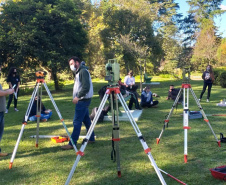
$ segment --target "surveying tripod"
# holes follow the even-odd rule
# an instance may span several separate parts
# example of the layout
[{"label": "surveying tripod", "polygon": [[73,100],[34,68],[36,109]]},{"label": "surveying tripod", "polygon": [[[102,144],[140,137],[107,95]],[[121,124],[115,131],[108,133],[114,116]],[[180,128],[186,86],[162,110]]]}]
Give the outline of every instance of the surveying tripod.
[{"label": "surveying tripod", "polygon": [[[207,117],[199,101],[192,88],[191,89],[190,78],[190,70],[186,70],[185,68],[183,75],[183,82],[178,94],[168,115],[164,122],[164,125],[161,132],[159,136],[156,140],[158,145],[160,141],[160,139],[166,127],[168,127],[169,120],[182,94],[182,89],[183,91],[183,120],[184,138],[184,162],[187,163],[187,141],[188,129],[190,129],[192,128],[188,126],[189,112],[189,89],[197,105],[198,106],[203,117],[205,122],[207,123],[215,138],[217,142],[219,147],[221,147],[220,142],[221,141],[217,139],[216,135],[213,130]],[[187,77],[186,75],[187,73]]]},{"label": "surveying tripod", "polygon": [[37,95],[37,115],[36,113],[37,121],[36,138],[36,142],[35,146],[38,147],[39,133],[39,126],[41,114],[41,108],[42,90],[42,86],[43,84],[48,94],[57,113],[67,133],[67,134],[71,141],[75,151],[78,152],[77,148],[76,147],[66,126],[59,110],[49,90],[47,85],[44,80],[44,72],[39,72],[41,71],[37,72],[36,73],[37,80],[29,103],[22,125],[14,150],[10,161],[9,168],[10,170],[12,167],[13,163],[22,135],[25,128],[25,125],[27,125],[27,120],[28,122],[30,112],[35,98]]},{"label": "surveying tripod", "polygon": [[[102,110],[103,110],[104,106],[110,95],[111,110],[112,116],[113,131],[112,132],[112,140],[114,141],[114,145],[116,149],[115,154],[116,152],[117,169],[118,173],[118,177],[121,177],[120,161],[119,148],[119,140],[120,142],[119,133],[119,115],[118,100],[119,100],[129,119],[131,124],[135,131],[143,147],[144,151],[147,155],[151,162],[151,164],[156,172],[160,180],[163,185],[166,185],[166,183],[160,172],[160,171],[164,173],[182,184],[186,184],[171,175],[160,169],[157,166],[154,159],[151,154],[151,150],[148,146],[143,137],[126,103],[119,89],[119,87],[115,86],[109,86],[107,89],[98,109],[91,125],[86,135],[78,152],[76,153],[77,155],[76,161],[75,161],[67,179],[64,185],[68,185],[82,156],[84,156],[84,151],[87,145],[91,135],[98,120]],[[114,107],[115,107],[116,113],[116,119],[115,116]],[[114,103],[115,100],[115,105]]]}]

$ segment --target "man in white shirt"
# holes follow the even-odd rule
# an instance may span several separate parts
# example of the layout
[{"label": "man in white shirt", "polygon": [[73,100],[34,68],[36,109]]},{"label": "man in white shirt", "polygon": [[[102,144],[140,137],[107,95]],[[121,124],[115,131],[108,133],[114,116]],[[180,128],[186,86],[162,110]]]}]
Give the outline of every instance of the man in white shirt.
[{"label": "man in white shirt", "polygon": [[133,76],[133,72],[131,69],[126,77],[125,76],[124,83],[126,87],[126,90],[135,92],[136,91],[138,87],[135,83],[135,78]]}]

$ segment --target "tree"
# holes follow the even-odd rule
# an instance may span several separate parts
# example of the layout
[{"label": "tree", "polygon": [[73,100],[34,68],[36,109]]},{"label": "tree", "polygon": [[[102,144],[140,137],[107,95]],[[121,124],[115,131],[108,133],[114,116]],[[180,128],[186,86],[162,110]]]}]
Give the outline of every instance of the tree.
[{"label": "tree", "polygon": [[9,1],[3,5],[3,10],[1,15],[0,13],[0,20],[1,24],[0,29],[0,62],[9,64],[7,66],[27,67],[31,67],[33,68],[40,65],[45,67],[52,75],[55,85],[55,90],[59,89],[57,72],[60,72],[68,66],[67,59],[71,56],[76,55],[80,58],[88,41],[86,32],[80,22],[80,17],[81,11],[77,9],[76,1],[70,0],[45,0],[41,1],[37,0],[24,0],[17,2]]},{"label": "tree", "polygon": [[223,38],[221,41],[221,43],[219,47],[218,48],[217,53],[217,57],[219,61],[220,65],[226,65],[226,38]]}]

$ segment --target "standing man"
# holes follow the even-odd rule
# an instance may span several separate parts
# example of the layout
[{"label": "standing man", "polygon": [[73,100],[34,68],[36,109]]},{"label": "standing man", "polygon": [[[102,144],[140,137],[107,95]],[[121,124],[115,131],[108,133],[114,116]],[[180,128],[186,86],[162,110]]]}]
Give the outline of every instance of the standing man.
[{"label": "standing man", "polygon": [[[91,102],[91,99],[93,95],[93,87],[91,79],[90,74],[85,66],[81,64],[81,62],[79,58],[74,56],[68,60],[70,68],[75,74],[75,78],[73,90],[73,100],[72,102],[77,105],[75,105],[75,112],[73,122],[74,129],[73,130],[71,137],[75,145],[77,144],[77,140],[79,139],[80,132],[81,130],[82,122],[85,124],[87,132],[90,127],[91,123],[91,121],[89,116],[89,112],[88,108]],[[65,145],[61,147],[62,149],[66,150],[73,149],[73,147],[71,141],[70,141],[68,145]],[[89,143],[95,142],[94,133],[93,131],[90,138]]]},{"label": "standing man", "polygon": [[[1,83],[0,86],[0,142],[3,134],[4,128],[4,114],[6,105],[6,101],[5,97],[6,95],[14,93],[14,89],[9,89],[4,91],[2,88]],[[9,154],[7,153],[1,153],[1,147],[0,150],[0,157],[6,156]],[[1,64],[0,66],[0,77],[1,75]]]}]

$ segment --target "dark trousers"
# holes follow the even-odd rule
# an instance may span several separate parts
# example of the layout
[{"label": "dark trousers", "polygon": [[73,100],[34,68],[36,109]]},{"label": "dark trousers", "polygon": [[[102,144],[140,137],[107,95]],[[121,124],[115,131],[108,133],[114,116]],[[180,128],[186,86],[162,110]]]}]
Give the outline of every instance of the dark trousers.
[{"label": "dark trousers", "polygon": [[14,93],[9,95],[9,100],[8,101],[7,108],[8,110],[10,106],[13,98],[14,96],[14,108],[17,108],[17,102],[19,94],[19,88],[17,94],[17,100],[16,97],[15,98]]},{"label": "dark trousers", "polygon": [[202,99],[202,97],[206,90],[206,89],[208,85],[208,87],[207,99],[209,99],[211,91],[212,85],[212,83],[208,83],[204,82],[203,89],[200,95],[200,99]]},{"label": "dark trousers", "polygon": [[147,102],[141,102],[141,107],[144,107],[142,108],[147,107],[149,108],[158,104],[160,102],[156,101],[153,101],[153,104],[151,104]]},{"label": "dark trousers", "polygon": [[[1,139],[3,135],[4,127],[4,112],[0,112],[0,141],[1,143]],[[0,154],[1,152],[1,147],[0,149]]]},{"label": "dark trousers", "polygon": [[131,97],[129,102],[129,106],[128,106],[130,110],[132,110],[133,102],[135,104],[135,108],[138,109],[140,109],[139,105],[138,98],[135,94],[135,93],[130,92]]},{"label": "dark trousers", "polygon": [[134,85],[126,87],[127,92],[128,91],[135,92],[137,90],[138,86],[139,85]]},{"label": "dark trousers", "polygon": [[[80,131],[81,131],[82,121],[86,127],[87,133],[90,127],[91,123],[91,121],[89,115],[89,109],[88,109],[91,102],[91,100],[87,100],[89,101],[78,101],[78,102],[75,107],[75,113],[73,121],[73,125],[74,127],[73,131],[71,135],[71,137],[75,145],[77,144],[77,140],[79,139]],[[95,136],[93,131],[92,133],[89,140],[92,141],[93,141],[96,139],[94,138]],[[72,145],[71,141],[70,140],[69,144]]]}]

